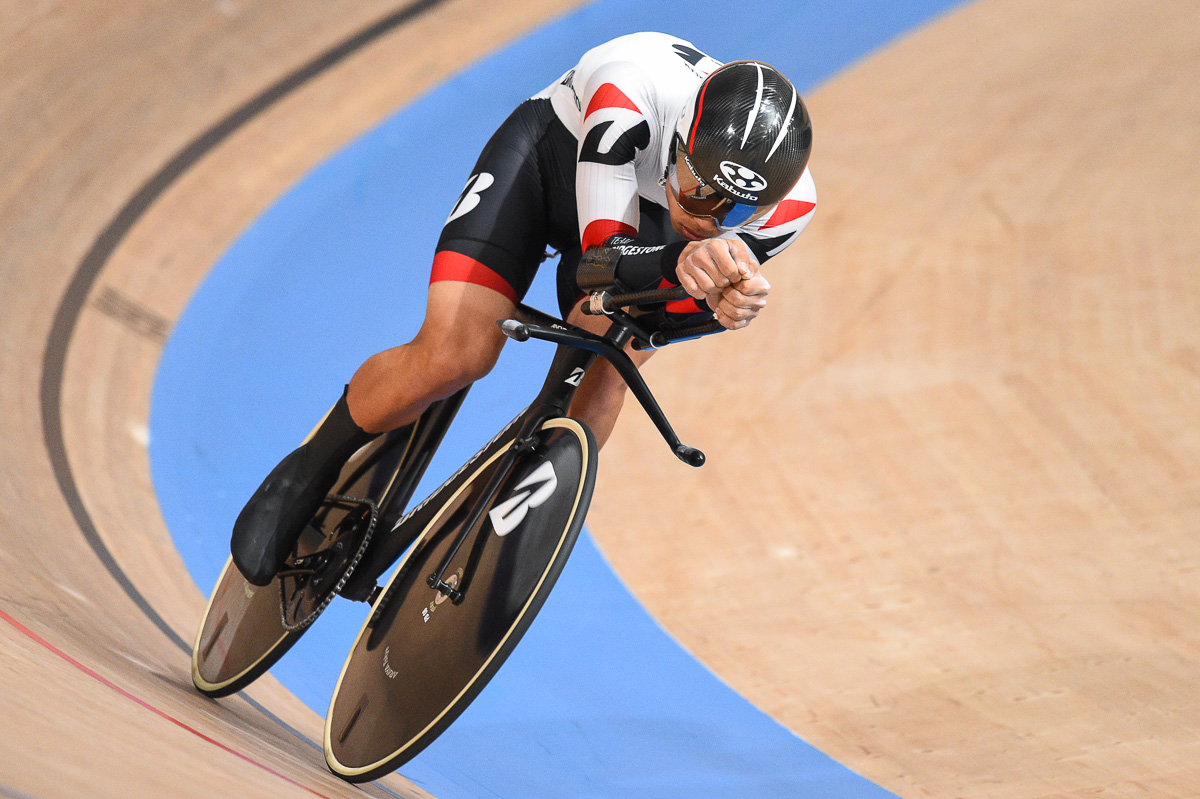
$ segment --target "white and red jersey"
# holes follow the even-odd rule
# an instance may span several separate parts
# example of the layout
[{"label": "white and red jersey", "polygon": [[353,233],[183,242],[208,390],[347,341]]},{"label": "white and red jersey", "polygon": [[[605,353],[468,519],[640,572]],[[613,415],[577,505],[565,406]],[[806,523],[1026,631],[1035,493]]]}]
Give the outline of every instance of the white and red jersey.
[{"label": "white and red jersey", "polygon": [[[534,97],[549,99],[556,114],[578,142],[576,189],[582,250],[601,243],[617,232],[636,237],[639,225],[639,196],[666,208],[665,176],[676,125],[704,78],[721,65],[688,42],[666,34],[645,32],[623,36],[589,50],[572,70]],[[741,237],[762,262],[790,245],[810,221],[816,204],[815,187],[807,167],[797,184],[773,212],[737,230],[722,233],[723,238]]]}]

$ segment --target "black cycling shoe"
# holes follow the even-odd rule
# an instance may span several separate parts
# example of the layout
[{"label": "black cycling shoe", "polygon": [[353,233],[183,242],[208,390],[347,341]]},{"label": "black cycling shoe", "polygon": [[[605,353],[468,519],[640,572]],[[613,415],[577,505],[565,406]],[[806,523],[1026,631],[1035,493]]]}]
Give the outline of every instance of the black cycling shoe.
[{"label": "black cycling shoe", "polygon": [[231,549],[234,563],[248,582],[261,587],[270,583],[293,550],[305,526],[318,509],[337,476],[319,482],[304,475],[306,448],[302,446],[283,459],[268,476],[252,496],[237,518],[232,532]]},{"label": "black cycling shoe", "polygon": [[264,587],[272,581],[295,547],[303,530],[334,486],[342,467],[352,454],[376,436],[363,431],[351,418],[344,394],[309,440],[282,460],[271,472],[251,497],[237,518],[232,532],[231,549],[234,563],[249,583]]}]

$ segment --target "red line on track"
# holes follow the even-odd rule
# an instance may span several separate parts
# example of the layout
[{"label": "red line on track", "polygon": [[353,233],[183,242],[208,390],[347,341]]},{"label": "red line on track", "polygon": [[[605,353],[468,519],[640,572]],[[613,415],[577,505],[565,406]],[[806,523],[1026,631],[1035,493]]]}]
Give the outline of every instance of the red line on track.
[{"label": "red line on track", "polygon": [[134,695],[68,655],[30,630],[4,611],[0,609],[0,617],[17,630],[89,676],[136,703],[207,742],[289,783],[323,799],[330,798],[262,764],[224,744],[217,741]]}]

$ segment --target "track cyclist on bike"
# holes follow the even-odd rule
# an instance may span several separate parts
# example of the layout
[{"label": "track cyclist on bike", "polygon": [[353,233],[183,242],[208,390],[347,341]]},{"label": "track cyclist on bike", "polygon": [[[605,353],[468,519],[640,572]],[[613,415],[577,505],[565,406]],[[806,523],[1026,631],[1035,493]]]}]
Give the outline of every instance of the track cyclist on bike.
[{"label": "track cyclist on bike", "polygon": [[[252,496],[235,523],[232,540],[233,561],[249,582],[264,586],[272,580],[349,457],[376,436],[413,422],[430,404],[478,380],[492,369],[506,340],[496,322],[510,317],[530,286],[548,246],[562,253],[557,279],[560,310],[572,324],[602,334],[607,320],[582,314],[578,275],[600,276],[628,291],[683,285],[692,299],[668,304],[658,315],[663,326],[686,326],[714,317],[728,330],[746,326],[763,310],[770,286],[758,267],[791,244],[806,226],[815,208],[815,189],[807,168],[812,136],[808,113],[793,85],[770,65],[756,61],[717,62],[682,39],[659,33],[638,33],[618,38],[586,52],[577,65],[549,87],[520,105],[491,137],[444,226],[434,257],[425,320],[413,341],[371,356],[354,374],[345,392],[308,441],[281,461]],[[569,412],[590,426],[601,446],[610,435],[624,400],[626,385],[606,361],[588,371]],[[639,367],[652,352],[629,352]]]}]

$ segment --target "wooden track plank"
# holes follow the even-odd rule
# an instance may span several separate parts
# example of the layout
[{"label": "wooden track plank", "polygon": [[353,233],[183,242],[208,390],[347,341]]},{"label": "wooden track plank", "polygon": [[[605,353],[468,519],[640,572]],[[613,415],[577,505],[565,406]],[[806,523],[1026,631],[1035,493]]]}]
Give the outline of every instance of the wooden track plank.
[{"label": "wooden track plank", "polygon": [[733,686],[821,749],[904,796],[1186,795],[1200,791],[1197,751],[1200,706],[1189,686],[1196,664],[1200,505],[1196,359],[1200,294],[1200,240],[1196,224],[1200,160],[1183,156],[1200,111],[1193,78],[1200,63],[1200,25],[1190,4],[1105,2],[1051,6],[1015,0],[989,0],[967,6],[843,74],[809,98],[817,138],[812,166],[821,198],[815,220],[800,242],[766,269],[775,288],[765,314],[746,332],[663,353],[648,366],[651,381],[685,440],[705,449],[710,459],[699,475],[682,474],[638,413],[627,414],[607,448],[590,524],[615,566],[658,619]]},{"label": "wooden track plank", "polygon": [[[1200,479],[1197,457],[1200,292],[1194,72],[1200,60],[1200,22],[1187,1],[1045,5],[1023,0],[981,0],[856,67],[809,98],[819,138],[814,168],[822,200],[812,230],[768,271],[775,288],[767,314],[747,332],[665,352],[647,367],[683,437],[709,452],[709,465],[664,492],[653,487],[680,468],[633,410],[608,446],[591,524],[619,571],[667,628],[735,687],[817,746],[904,796],[1193,796],[1200,788],[1194,691]],[[36,430],[38,355],[70,270],[117,207],[186,140],[283,70],[384,8],[380,3],[306,11],[282,30],[267,30],[279,5],[142,4],[97,10],[44,3],[3,18],[0,103],[17,148],[0,151],[0,372],[0,507],[1,605],[68,651],[92,656],[103,673],[144,678],[147,692],[190,706],[176,655],[88,556],[58,495]],[[435,26],[373,49],[254,123],[178,181],[131,232],[90,296],[66,370],[69,454],[102,537],[173,627],[190,632],[199,606],[156,515],[140,436],[156,354],[154,319],[172,320],[224,245],[301,172],[403,99],[389,62],[433,82],[467,52],[517,32],[526,20],[490,30],[487,6],[462,1],[446,11],[464,49],[456,55],[412,58],[423,41],[446,42]],[[249,706],[222,704],[216,730],[240,726],[272,762],[313,764]],[[297,726],[312,729],[312,716],[270,683],[254,689]],[[17,758],[14,789],[41,789],[25,758]],[[108,701],[64,681],[64,703]],[[696,376],[716,378],[712,391],[697,397]],[[58,673],[28,652],[29,668]],[[127,304],[100,301],[115,286]]]}]

